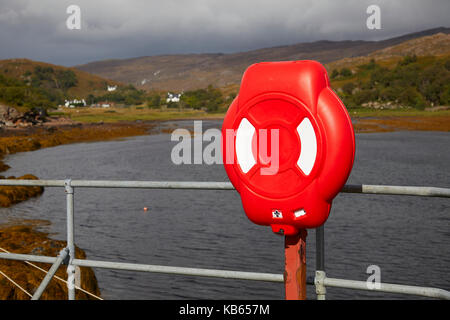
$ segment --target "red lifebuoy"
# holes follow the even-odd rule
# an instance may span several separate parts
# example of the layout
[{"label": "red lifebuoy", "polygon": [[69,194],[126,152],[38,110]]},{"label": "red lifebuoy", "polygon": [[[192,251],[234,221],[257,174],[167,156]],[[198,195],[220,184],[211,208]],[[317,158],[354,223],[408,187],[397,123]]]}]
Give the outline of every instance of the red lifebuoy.
[{"label": "red lifebuoy", "polygon": [[[343,187],[352,169],[355,152],[355,141],[353,127],[345,106],[331,89],[325,68],[320,63],[313,61],[293,61],[291,62],[271,62],[254,64],[247,69],[243,77],[239,94],[229,108],[222,126],[222,146],[224,165],[231,182],[240,194],[245,212],[250,220],[261,225],[271,225],[273,232],[293,235],[303,228],[314,228],[323,224],[328,217],[332,200]],[[259,148],[264,138],[268,143],[267,149],[276,149],[270,143],[278,141],[279,159],[271,159],[266,151]],[[278,161],[275,172],[269,173],[274,160]]]}]

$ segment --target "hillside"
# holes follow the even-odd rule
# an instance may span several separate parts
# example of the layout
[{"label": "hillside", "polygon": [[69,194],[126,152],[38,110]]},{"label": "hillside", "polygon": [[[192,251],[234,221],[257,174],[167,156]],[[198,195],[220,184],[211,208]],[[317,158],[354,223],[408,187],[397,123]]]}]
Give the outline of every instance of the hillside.
[{"label": "hillside", "polygon": [[104,79],[98,76],[73,68],[68,68],[51,64],[24,59],[12,59],[8,60],[0,60],[0,101],[9,105],[21,108],[38,107],[48,107],[63,104],[65,99],[85,98],[90,95],[99,95],[106,94],[108,85],[116,85],[120,87],[126,86],[116,81]]},{"label": "hillside", "polygon": [[384,64],[393,65],[407,55],[411,56],[416,55],[417,57],[424,56],[441,56],[450,54],[450,34],[441,32],[431,35],[405,41],[399,44],[381,49],[375,51],[363,56],[353,57],[349,57],[326,64],[328,70],[330,73],[333,69],[347,67],[351,69],[359,65],[368,63],[373,59],[379,62],[383,61]]},{"label": "hillside", "polygon": [[366,64],[359,65],[351,70],[347,68],[333,69],[331,76],[332,85],[348,108],[357,107],[366,107],[386,109],[410,108],[423,109],[430,107],[436,107],[443,108],[450,105],[450,54],[439,56],[426,56],[408,55],[399,60],[386,60],[381,63],[377,60],[373,59]]},{"label": "hillside", "polygon": [[132,84],[141,89],[150,90],[156,90],[177,91],[204,88],[211,84],[218,87],[237,87],[244,71],[249,65],[261,61],[273,61],[311,59],[317,60],[325,64],[346,58],[365,56],[378,51],[396,46],[411,40],[441,33],[447,36],[450,32],[450,28],[437,28],[380,41],[321,41],[269,48],[230,54],[194,54],[153,56],[119,60],[107,60],[89,63],[84,65],[76,66],[78,69],[110,79]]}]

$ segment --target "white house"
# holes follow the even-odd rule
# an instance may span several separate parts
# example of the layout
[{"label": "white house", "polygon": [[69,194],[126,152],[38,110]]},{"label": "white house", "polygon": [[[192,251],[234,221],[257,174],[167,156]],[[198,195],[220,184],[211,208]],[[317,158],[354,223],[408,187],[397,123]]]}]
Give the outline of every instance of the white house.
[{"label": "white house", "polygon": [[86,106],[86,104],[85,99],[77,100],[79,99],[75,99],[73,100],[65,100],[65,107],[74,108],[77,106],[81,105]]},{"label": "white house", "polygon": [[117,89],[117,85],[115,86],[109,86],[108,84],[107,89],[107,91],[110,92],[115,91]]},{"label": "white house", "polygon": [[166,102],[168,103],[173,102],[177,103],[180,102],[180,99],[182,95],[182,93],[178,94],[174,94],[169,92],[168,91],[167,96]]}]

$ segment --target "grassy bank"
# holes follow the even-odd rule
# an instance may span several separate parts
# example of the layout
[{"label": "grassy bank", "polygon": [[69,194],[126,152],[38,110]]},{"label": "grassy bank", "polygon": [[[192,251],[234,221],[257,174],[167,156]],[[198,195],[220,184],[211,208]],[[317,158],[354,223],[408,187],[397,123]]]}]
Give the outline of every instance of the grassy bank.
[{"label": "grassy bank", "polygon": [[[62,112],[58,112],[53,114],[67,117],[75,121],[85,123],[96,123],[100,122],[111,123],[115,123],[123,121],[128,121],[130,122],[139,120],[146,121],[159,121],[189,119],[222,119],[227,112],[211,113],[199,110],[156,109],[153,109],[141,106],[134,106],[126,108],[84,108],[66,109]],[[362,108],[352,108],[348,111],[352,118],[371,117],[383,118],[388,117],[431,117],[435,118],[442,117],[450,117],[450,110],[443,110],[433,111],[413,109],[384,109]]]},{"label": "grassy bank", "polygon": [[450,132],[450,110],[428,111],[415,110],[415,109],[400,110],[396,109],[392,110],[378,110],[363,108],[358,109],[350,109],[349,112],[353,120],[355,132],[359,133],[374,132],[385,132],[410,130],[419,131],[437,131]]},{"label": "grassy bank", "polygon": [[183,119],[206,119],[223,118],[226,113],[209,113],[199,110],[189,110],[153,109],[142,106],[131,106],[133,107],[121,108],[84,108],[66,109],[62,112],[58,114],[69,118],[74,121],[85,123],[96,123],[100,122],[109,123],[115,123],[123,121],[135,121],[139,120],[144,121],[159,121]]}]

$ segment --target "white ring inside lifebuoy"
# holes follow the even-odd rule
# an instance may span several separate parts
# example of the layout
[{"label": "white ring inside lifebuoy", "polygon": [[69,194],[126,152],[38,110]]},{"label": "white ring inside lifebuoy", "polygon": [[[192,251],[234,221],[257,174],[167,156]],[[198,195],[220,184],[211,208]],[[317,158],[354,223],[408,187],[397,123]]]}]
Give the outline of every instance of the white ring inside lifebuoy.
[{"label": "white ring inside lifebuoy", "polygon": [[242,171],[246,174],[256,163],[252,151],[252,140],[255,133],[255,129],[253,125],[245,118],[243,118],[237,130],[236,135],[236,154],[237,160]]},{"label": "white ring inside lifebuoy", "polygon": [[304,118],[304,119],[297,128],[301,143],[301,150],[299,158],[297,162],[299,167],[305,175],[309,175],[315,163],[317,152],[317,141],[315,132],[313,126],[308,118]]},{"label": "white ring inside lifebuoy", "polygon": [[[301,151],[297,163],[299,167],[305,175],[309,175],[311,172],[314,166],[317,154],[317,138],[313,126],[308,118],[304,118],[297,128],[297,131],[299,135],[301,144]],[[257,163],[252,152],[252,140],[256,130],[254,126],[245,118],[243,118],[240,123],[236,133],[236,154],[237,160],[242,171],[245,173],[249,172],[252,167]]]}]

